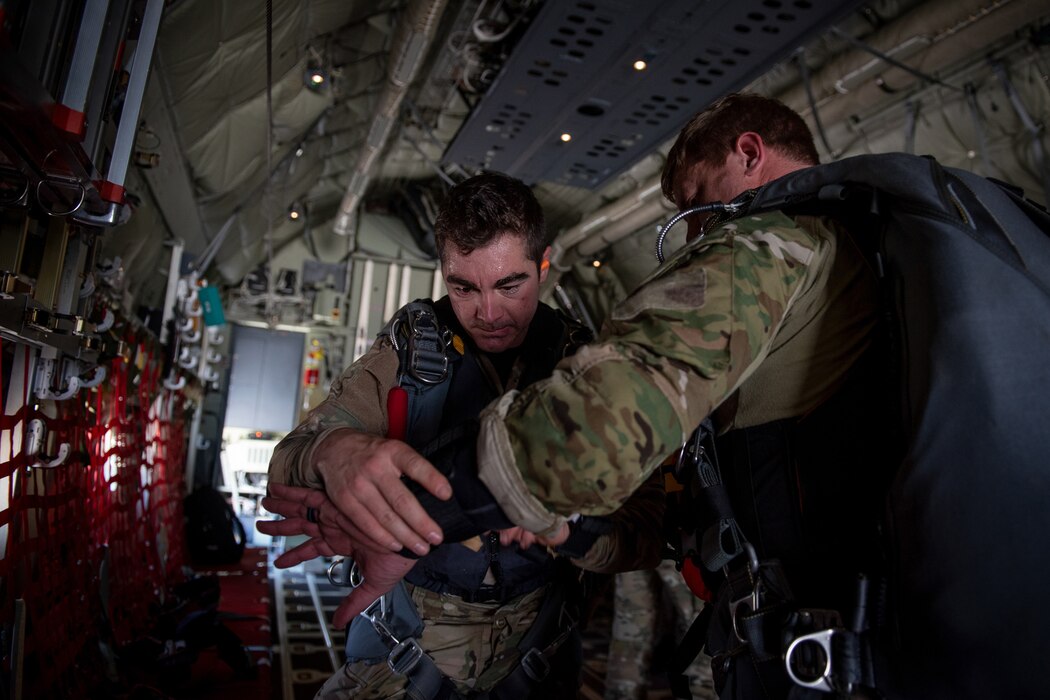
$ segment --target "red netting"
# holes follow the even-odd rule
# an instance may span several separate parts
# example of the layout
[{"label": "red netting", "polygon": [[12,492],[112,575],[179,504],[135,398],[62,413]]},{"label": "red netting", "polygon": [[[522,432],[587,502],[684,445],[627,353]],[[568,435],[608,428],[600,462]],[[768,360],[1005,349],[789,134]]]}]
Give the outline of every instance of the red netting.
[{"label": "red netting", "polygon": [[[135,366],[118,359],[109,364],[107,380],[94,390],[82,390],[73,400],[38,404],[23,395],[18,408],[0,417],[0,605],[5,627],[11,629],[17,599],[25,601],[25,697],[73,697],[90,695],[102,685],[107,667],[97,644],[101,641],[114,648],[147,632],[154,618],[153,611],[170,585],[180,580],[185,556],[182,519],[185,453],[181,396],[158,388],[159,363],[141,351]],[[33,467],[21,448],[29,420],[41,419],[47,430],[46,454],[55,455],[63,443],[69,445],[69,455],[61,465],[51,468]],[[28,380],[28,368],[15,366],[10,376],[22,371]]]}]

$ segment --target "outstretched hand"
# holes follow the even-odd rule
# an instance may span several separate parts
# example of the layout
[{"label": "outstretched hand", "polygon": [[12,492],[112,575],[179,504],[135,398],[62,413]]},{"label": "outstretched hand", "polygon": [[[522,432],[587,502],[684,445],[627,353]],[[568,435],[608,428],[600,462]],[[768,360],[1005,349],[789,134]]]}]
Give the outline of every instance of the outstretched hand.
[{"label": "outstretched hand", "polygon": [[[258,521],[256,526],[259,531],[271,535],[306,535],[309,539],[279,556],[274,563],[278,568],[287,568],[318,557],[348,556],[353,558],[364,578],[363,582],[346,597],[337,609],[332,623],[341,629],[354,617],[380,596],[390,591],[414,565],[414,561],[390,552],[380,546],[376,546],[339,512],[323,492],[315,489],[286,486],[272,482],[269,487],[273,494],[263,499],[262,505],[267,511],[283,516],[284,520]],[[311,507],[317,511],[317,522],[311,521],[306,513]]]},{"label": "outstretched hand", "polygon": [[[384,547],[367,536],[339,511],[323,492],[316,489],[294,487],[273,483],[268,486],[272,494],[262,499],[262,506],[269,512],[283,516],[284,520],[258,521],[256,527],[260,532],[273,536],[287,536],[306,535],[312,539],[284,553],[274,563],[281,568],[286,568],[319,556],[350,555],[363,548],[384,549]],[[316,522],[310,520],[307,513],[311,508],[317,512]]]}]

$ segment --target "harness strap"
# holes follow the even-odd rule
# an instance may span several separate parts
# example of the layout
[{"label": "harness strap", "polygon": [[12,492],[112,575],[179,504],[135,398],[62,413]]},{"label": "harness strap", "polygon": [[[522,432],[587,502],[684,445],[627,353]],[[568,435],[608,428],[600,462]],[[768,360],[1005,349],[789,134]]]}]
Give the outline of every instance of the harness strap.
[{"label": "harness strap", "polygon": [[536,685],[544,681],[551,672],[551,660],[579,623],[569,609],[565,585],[555,584],[545,597],[534,621],[517,647],[523,652],[519,665],[492,690],[500,698],[526,698]]}]

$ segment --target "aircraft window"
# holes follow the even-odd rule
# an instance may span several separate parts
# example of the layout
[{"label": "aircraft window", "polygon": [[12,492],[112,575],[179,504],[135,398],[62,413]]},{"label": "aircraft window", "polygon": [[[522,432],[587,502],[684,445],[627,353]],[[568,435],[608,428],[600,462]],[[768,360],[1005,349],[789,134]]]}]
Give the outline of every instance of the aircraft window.
[{"label": "aircraft window", "polygon": [[762,27],[762,32],[769,34],[778,34],[780,31],[779,27],[771,25],[766,25]]},{"label": "aircraft window", "polygon": [[706,78],[698,78],[696,81],[697,84],[706,86],[710,86],[712,83],[712,81]]},{"label": "aircraft window", "polygon": [[541,77],[543,76],[543,72],[535,69],[531,69],[527,71],[528,75],[536,77]]},{"label": "aircraft window", "polygon": [[812,3],[807,0],[797,0],[794,3],[795,7],[802,9],[810,9],[813,7]]},{"label": "aircraft window", "polygon": [[658,95],[655,95],[650,98],[653,102],[656,102],[661,103],[666,101],[666,98],[662,96]]},{"label": "aircraft window", "polygon": [[764,0],[763,5],[769,8],[776,9],[781,7],[783,3],[778,0]]},{"label": "aircraft window", "polygon": [[682,70],[682,72],[686,75],[693,76],[695,76],[699,74],[697,70],[693,68],[688,67]]},{"label": "aircraft window", "polygon": [[575,36],[576,30],[572,28],[568,27],[560,27],[558,30],[559,33],[568,36]]},{"label": "aircraft window", "polygon": [[543,82],[547,85],[555,87],[560,86],[560,81],[552,79],[548,79]]},{"label": "aircraft window", "polygon": [[741,56],[750,56],[750,51],[744,48],[738,48],[733,48],[733,52]]},{"label": "aircraft window", "polygon": [[595,27],[588,27],[584,32],[593,36],[604,36],[604,30]]},{"label": "aircraft window", "polygon": [[761,21],[765,20],[766,16],[764,14],[756,12],[748,13],[748,19],[755,21]]},{"label": "aircraft window", "polygon": [[716,68],[712,68],[708,70],[708,74],[713,76],[720,77],[724,75],[724,71],[720,69]]},{"label": "aircraft window", "polygon": [[777,15],[777,19],[787,22],[788,21],[793,21],[797,18],[793,15],[788,13],[780,13]]},{"label": "aircraft window", "polygon": [[734,25],[734,31],[738,33],[745,34],[750,33],[751,29],[749,26],[740,24],[742,25]]},{"label": "aircraft window", "polygon": [[710,65],[710,63],[707,59],[701,58],[700,59],[699,57],[694,59],[694,63],[698,65],[705,66]]},{"label": "aircraft window", "polygon": [[568,75],[565,71],[555,70],[551,73],[556,77],[564,78],[569,76]]},{"label": "aircraft window", "polygon": [[687,81],[682,78],[678,77],[672,78],[672,82],[679,85],[685,85]]},{"label": "aircraft window", "polygon": [[550,44],[555,45],[553,46],[564,47],[568,44],[563,40],[559,38],[554,38],[550,40]]},{"label": "aircraft window", "polygon": [[711,47],[706,49],[706,53],[713,56],[718,56],[722,55],[723,51],[719,48],[715,47]]},{"label": "aircraft window", "polygon": [[577,40],[576,44],[589,48],[594,46],[594,42],[588,39],[582,38]]},{"label": "aircraft window", "polygon": [[688,97],[681,95],[675,98],[676,101],[682,104],[688,104],[690,101]]},{"label": "aircraft window", "polygon": [[568,55],[574,58],[579,58],[581,59],[586,55],[582,52],[577,50],[568,50]]},{"label": "aircraft window", "polygon": [[578,24],[584,23],[584,18],[578,15],[568,15],[566,18],[568,21],[573,23]]},{"label": "aircraft window", "polygon": [[586,10],[594,11],[596,7],[593,3],[587,2],[578,2],[576,7]]}]

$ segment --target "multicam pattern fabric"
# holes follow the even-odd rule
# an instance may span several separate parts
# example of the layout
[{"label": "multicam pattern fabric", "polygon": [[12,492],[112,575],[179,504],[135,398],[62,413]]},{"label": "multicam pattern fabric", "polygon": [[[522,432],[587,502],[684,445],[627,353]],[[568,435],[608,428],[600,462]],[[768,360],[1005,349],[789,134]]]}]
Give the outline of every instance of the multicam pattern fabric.
[{"label": "multicam pattern fabric", "polygon": [[[418,641],[431,657],[440,671],[453,681],[460,693],[483,692],[492,688],[517,666],[520,656],[517,647],[535,619],[547,589],[542,588],[501,605],[490,603],[469,603],[456,596],[435,593],[415,586],[411,591],[411,597],[426,626]],[[406,678],[392,673],[385,661],[375,663],[359,662],[346,664],[329,679],[316,695],[316,700],[379,700],[405,697]]]},{"label": "multicam pattern fabric", "polygon": [[[492,404],[483,414],[479,450],[480,475],[511,519],[534,531],[553,530],[568,513],[605,514],[614,510],[666,456],[677,450],[694,427],[749,379],[763,361],[799,297],[819,287],[810,297],[823,295],[828,268],[839,266],[834,260],[838,235],[819,219],[796,220],[775,212],[737,220],[680,250],[613,311],[597,342],[560,363],[551,378]],[[824,313],[825,300],[808,298],[801,308],[807,319],[791,328],[813,334],[812,320]],[[871,325],[859,326],[847,336],[865,337]]]}]

